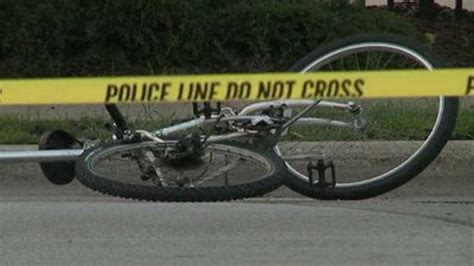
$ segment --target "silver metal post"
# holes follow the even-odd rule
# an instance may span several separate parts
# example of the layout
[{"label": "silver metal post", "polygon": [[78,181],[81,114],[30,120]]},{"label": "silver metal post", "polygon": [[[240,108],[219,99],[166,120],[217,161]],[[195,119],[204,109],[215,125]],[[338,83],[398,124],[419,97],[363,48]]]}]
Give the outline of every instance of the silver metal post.
[{"label": "silver metal post", "polygon": [[30,162],[39,163],[56,162],[60,162],[75,161],[85,151],[82,149],[74,149],[72,150],[42,150],[8,151],[0,151],[0,163],[23,163]]}]

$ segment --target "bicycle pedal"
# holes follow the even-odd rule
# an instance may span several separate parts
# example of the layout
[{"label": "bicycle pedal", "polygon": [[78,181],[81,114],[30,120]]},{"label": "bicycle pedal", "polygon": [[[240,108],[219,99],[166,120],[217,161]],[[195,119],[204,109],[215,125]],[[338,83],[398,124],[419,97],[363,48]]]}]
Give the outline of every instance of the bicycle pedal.
[{"label": "bicycle pedal", "polygon": [[[312,188],[334,188],[336,185],[336,176],[335,165],[332,160],[328,162],[330,163],[326,163],[323,159],[319,159],[316,165],[313,165],[312,161],[307,166],[309,186]],[[329,183],[326,178],[326,173],[329,169],[331,172],[331,180]],[[317,171],[318,176],[318,180],[317,184],[314,183],[314,179],[313,175],[315,170]]]}]

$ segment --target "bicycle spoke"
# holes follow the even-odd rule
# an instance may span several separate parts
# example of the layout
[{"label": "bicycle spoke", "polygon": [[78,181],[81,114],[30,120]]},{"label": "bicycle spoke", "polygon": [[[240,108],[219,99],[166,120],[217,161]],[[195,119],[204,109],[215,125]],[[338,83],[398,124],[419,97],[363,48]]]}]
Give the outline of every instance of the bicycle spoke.
[{"label": "bicycle spoke", "polygon": [[406,58],[405,59],[403,63],[400,67],[400,69],[404,69],[404,68],[407,64],[409,60],[410,59]]},{"label": "bicycle spoke", "polygon": [[395,56],[393,53],[382,67],[381,69],[386,69],[386,68]]},{"label": "bicycle spoke", "polygon": [[245,160],[244,159],[240,159],[236,161],[221,168],[216,170],[211,174],[204,178],[199,180],[200,181],[195,182],[195,185],[198,186],[206,183],[211,181],[220,176],[222,176],[240,166]]},{"label": "bicycle spoke", "polygon": [[[439,107],[439,99],[430,99],[384,99],[372,100],[351,99],[363,108],[362,115],[368,123],[364,130],[356,130],[352,128],[320,126],[302,126],[292,129],[291,133],[298,137],[291,137],[295,142],[286,142],[281,147],[287,149],[282,151],[282,158],[290,164],[290,170],[293,166],[299,171],[303,177],[307,175],[306,164],[322,159],[326,162],[333,161],[338,168],[338,183],[349,184],[360,178],[361,180],[374,178],[378,175],[386,172],[403,161],[403,156],[412,154],[416,151],[411,148],[403,152],[406,141],[418,140],[414,146],[420,147],[431,131],[436,120]],[[368,48],[364,49],[359,46],[352,51],[348,51],[343,47],[340,54],[335,53],[331,58],[327,58],[319,64],[313,61],[311,71],[318,71],[324,69],[355,71],[365,70],[410,69],[427,68],[424,64],[410,54],[405,54],[403,50],[392,52],[392,48],[382,47],[378,49]],[[336,121],[353,121],[355,117],[349,113],[321,109],[304,115],[309,117],[330,119]],[[351,162],[347,162],[347,156],[353,156],[368,166],[372,165],[371,159],[376,164],[384,164],[372,170],[355,166],[350,167]],[[374,155],[365,161],[359,155],[366,154],[358,149],[364,149],[365,142],[370,147],[376,148]],[[391,161],[385,161],[386,153],[393,157],[393,147],[399,147],[401,157]],[[300,144],[296,141],[306,141]],[[393,145],[383,145],[389,142]]]},{"label": "bicycle spoke", "polygon": [[356,59],[356,62],[357,70],[360,70],[360,64],[358,54],[355,55]]},{"label": "bicycle spoke", "polygon": [[367,54],[366,65],[365,70],[369,70],[370,58],[371,54],[370,50]]},{"label": "bicycle spoke", "polygon": [[383,60],[383,54],[382,52],[380,57],[379,55],[379,59],[378,57],[377,62],[375,66],[374,70],[378,70],[380,68],[378,68],[380,64]]}]

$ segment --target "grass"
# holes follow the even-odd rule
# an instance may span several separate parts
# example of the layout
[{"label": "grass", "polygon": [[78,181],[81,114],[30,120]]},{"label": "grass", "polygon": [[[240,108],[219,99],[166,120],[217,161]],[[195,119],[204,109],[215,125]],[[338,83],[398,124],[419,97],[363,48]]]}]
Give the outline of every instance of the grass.
[{"label": "grass", "polygon": [[[107,129],[106,124],[110,124],[110,120],[104,117],[83,117],[77,120],[73,119],[36,119],[32,120],[19,116],[2,116],[0,119],[0,125],[3,125],[0,129],[0,144],[33,144],[37,143],[41,135],[45,132],[56,129],[62,129],[67,131],[79,138],[94,139],[102,139],[104,140],[110,138],[111,132]],[[137,128],[148,129],[159,128],[166,124],[170,123],[164,119],[159,121],[141,121],[134,123]]]},{"label": "grass", "polygon": [[[291,130],[287,139],[297,141],[317,141],[336,140],[340,141],[357,140],[420,140],[425,138],[429,132],[429,123],[433,118],[432,112],[425,108],[406,108],[398,110],[393,106],[373,105],[366,116],[370,124],[364,134],[353,130],[328,127],[304,127]],[[78,137],[91,139],[98,138],[103,140],[110,138],[111,133],[104,126],[111,121],[105,117],[83,117],[79,119],[30,119],[18,115],[16,116],[0,116],[0,144],[37,144],[42,133],[54,129],[63,129]],[[474,140],[474,109],[464,109],[460,113],[453,139],[460,140]],[[133,121],[132,123],[135,128],[154,130],[171,124],[170,119],[162,118],[156,120],[149,119]],[[319,117],[331,118],[335,111],[318,111]],[[351,119],[350,114],[343,114],[347,120]]]},{"label": "grass", "polygon": [[[428,107],[420,107],[397,105],[396,106],[377,104],[367,106],[364,116],[367,120],[368,124],[364,132],[357,131],[351,128],[317,127],[308,127],[292,130],[288,138],[289,140],[298,141],[354,141],[377,140],[404,140],[408,141],[425,139],[431,133],[431,128],[436,118],[436,109],[434,106]],[[455,131],[451,139],[457,140],[474,140],[474,109],[462,109],[460,113]],[[319,111],[319,117],[323,117],[341,120],[342,115],[338,114],[334,117],[334,111],[328,109],[327,113]],[[342,121],[352,121],[351,114],[345,114],[346,118]]]}]

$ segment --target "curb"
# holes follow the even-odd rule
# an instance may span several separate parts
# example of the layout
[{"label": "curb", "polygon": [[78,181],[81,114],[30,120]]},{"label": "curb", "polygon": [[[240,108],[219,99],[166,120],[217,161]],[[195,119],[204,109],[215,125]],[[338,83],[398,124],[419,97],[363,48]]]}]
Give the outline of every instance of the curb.
[{"label": "curb", "polygon": [[[409,183],[398,189],[380,197],[387,198],[414,197],[424,196],[437,197],[453,196],[462,197],[470,197],[474,195],[474,170],[471,165],[474,160],[474,141],[451,141],[436,160],[419,176]],[[90,191],[81,185],[76,181],[66,186],[56,186],[52,185],[44,178],[38,165],[29,163],[30,164],[10,164],[0,165],[0,196],[5,197],[28,196],[98,196],[100,195]],[[284,187],[264,197],[277,198],[292,198],[301,196]],[[19,146],[0,146],[0,150],[15,150],[36,149],[36,146],[26,145]],[[394,154],[392,149],[390,155]]]}]

